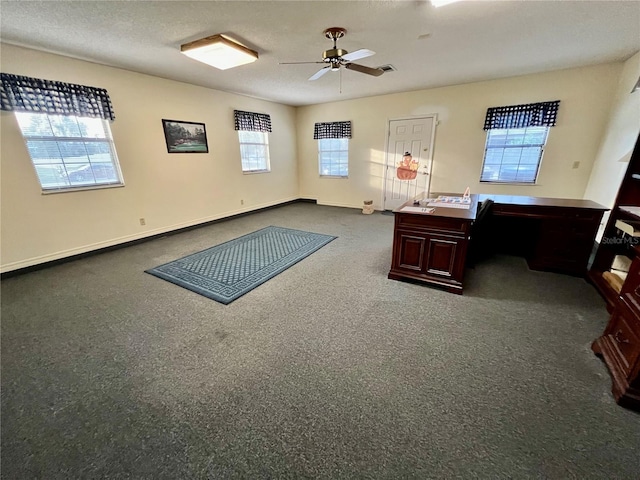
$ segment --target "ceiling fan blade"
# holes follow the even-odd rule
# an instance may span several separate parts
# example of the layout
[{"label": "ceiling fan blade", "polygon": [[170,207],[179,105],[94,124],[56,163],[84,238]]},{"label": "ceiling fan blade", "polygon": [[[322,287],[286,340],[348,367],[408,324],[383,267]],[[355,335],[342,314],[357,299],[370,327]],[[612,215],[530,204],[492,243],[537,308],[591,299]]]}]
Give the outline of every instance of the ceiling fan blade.
[{"label": "ceiling fan blade", "polygon": [[317,72],[312,76],[308,79],[311,81],[315,80],[319,78],[331,70],[331,66],[327,66]]},{"label": "ceiling fan blade", "polygon": [[373,68],[357,64],[351,63],[345,64],[345,68],[377,77],[381,75],[385,72],[378,68]]},{"label": "ceiling fan blade", "polygon": [[279,62],[280,65],[295,64],[320,64],[325,63],[327,62],[317,61],[313,61],[309,62]]},{"label": "ceiling fan blade", "polygon": [[366,49],[360,49],[353,52],[343,55],[342,58],[347,61],[352,61],[357,60],[368,57],[376,54],[374,53],[376,52]]}]

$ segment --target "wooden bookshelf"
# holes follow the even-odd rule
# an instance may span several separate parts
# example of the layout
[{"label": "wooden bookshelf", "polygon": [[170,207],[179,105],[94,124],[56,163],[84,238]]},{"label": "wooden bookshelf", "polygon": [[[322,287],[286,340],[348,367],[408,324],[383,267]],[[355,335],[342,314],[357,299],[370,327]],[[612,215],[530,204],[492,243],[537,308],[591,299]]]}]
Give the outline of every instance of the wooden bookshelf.
[{"label": "wooden bookshelf", "polygon": [[[626,172],[621,184],[616,200],[592,265],[587,276],[607,302],[607,308],[611,315],[607,326],[602,335],[593,342],[592,348],[595,353],[602,357],[612,376],[612,393],[617,403],[626,407],[640,410],[640,237],[624,232],[621,223],[616,228],[616,222],[622,221],[630,225],[640,221],[640,135],[635,146]],[[628,273],[622,284],[610,274],[616,255],[623,255],[631,260],[631,265]]]},{"label": "wooden bookshelf", "polygon": [[616,227],[616,221],[621,220],[627,222],[640,222],[640,135],[634,149],[626,172],[620,186],[614,206],[612,210],[593,262],[588,274],[588,278],[598,290],[607,303],[608,312],[613,312],[619,300],[620,294],[612,288],[603,277],[603,273],[609,271],[616,255],[624,255],[632,260],[637,256],[634,247],[640,245],[640,237],[634,237],[625,233]]}]

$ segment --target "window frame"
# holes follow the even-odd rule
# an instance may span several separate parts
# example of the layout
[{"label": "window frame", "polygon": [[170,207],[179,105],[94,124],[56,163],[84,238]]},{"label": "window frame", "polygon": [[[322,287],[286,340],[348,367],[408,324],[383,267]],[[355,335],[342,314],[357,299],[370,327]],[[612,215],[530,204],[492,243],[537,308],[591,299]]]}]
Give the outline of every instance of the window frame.
[{"label": "window frame", "polygon": [[[242,174],[252,174],[271,173],[270,159],[269,138],[267,131],[243,130],[238,130],[238,135],[241,163]],[[245,169],[245,164],[252,160],[243,156],[243,145],[257,145],[263,147],[267,157],[259,159],[264,162],[266,168]],[[245,133],[258,134],[262,134],[264,142],[251,142],[243,141],[242,135]]]},{"label": "window frame", "polygon": [[[518,128],[488,129],[485,141],[485,146],[483,160],[480,175],[480,183],[491,184],[498,184],[530,186],[537,185],[537,183],[551,126],[529,126]],[[514,180],[510,180],[500,179],[500,173],[497,180],[483,180],[488,152],[492,149],[503,150],[500,166],[502,170],[504,155],[504,150],[511,148],[539,148],[540,151],[536,165],[536,170],[532,181]],[[492,132],[503,132],[508,139],[509,130],[522,130],[523,140],[529,128],[543,128],[545,129],[543,142],[539,143],[522,143],[511,145],[506,143],[499,145],[489,145]],[[519,161],[517,165],[520,166],[520,162],[522,157],[522,152]]]},{"label": "window frame", "polygon": [[[343,178],[345,179],[349,177],[349,137],[344,137],[342,138],[323,138],[317,139],[318,153],[318,166],[319,176],[322,178]],[[344,175],[322,174],[323,167],[322,156],[323,153],[334,153],[333,152],[346,153],[346,174]],[[346,148],[332,149],[323,149],[322,145],[324,141],[337,141],[346,141]],[[336,164],[330,163],[329,168]]]},{"label": "window frame", "polygon": [[[125,185],[111,130],[108,121],[103,118],[74,115],[57,115],[45,112],[32,112],[14,111],[16,121],[24,141],[27,152],[31,161],[32,167],[41,189],[41,194],[50,194],[109,188],[117,188]],[[86,183],[72,184],[69,176],[80,169],[68,171],[68,166],[77,163],[66,160],[61,150],[60,143],[70,143],[89,144],[93,143],[104,144],[108,147],[110,164],[116,176],[116,181],[97,183],[92,167],[92,175],[94,175],[94,183]],[[36,163],[29,147],[29,142],[43,142],[55,144],[60,154],[60,163]],[[41,115],[45,117],[52,131],[52,135],[31,135],[23,131],[21,123],[17,117],[21,115]],[[62,186],[46,187],[43,183],[37,167],[46,165],[59,165],[58,175],[63,175],[67,183]],[[78,125],[79,136],[56,136],[54,127],[51,121],[51,117],[72,117]],[[94,137],[82,136],[82,130],[78,118],[86,118],[91,120],[100,121],[104,137]],[[77,162],[80,164],[97,165],[105,164],[109,162],[92,162],[89,151],[87,153],[86,162]]]}]

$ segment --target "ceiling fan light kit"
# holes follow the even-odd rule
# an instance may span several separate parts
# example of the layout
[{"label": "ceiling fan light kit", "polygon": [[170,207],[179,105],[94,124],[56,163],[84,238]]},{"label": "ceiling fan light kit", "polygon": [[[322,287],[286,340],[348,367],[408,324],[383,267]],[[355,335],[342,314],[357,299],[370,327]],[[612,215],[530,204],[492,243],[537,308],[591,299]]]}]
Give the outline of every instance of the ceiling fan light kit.
[{"label": "ceiling fan light kit", "polygon": [[219,69],[224,70],[254,62],[258,59],[258,53],[222,35],[218,34],[185,44],[181,45],[181,52],[189,57]]},{"label": "ceiling fan light kit", "polygon": [[371,56],[376,52],[366,49],[360,49],[350,53],[343,49],[337,47],[337,40],[345,36],[346,29],[339,27],[332,27],[325,30],[323,33],[327,38],[333,41],[333,48],[324,51],[322,55],[322,61],[308,62],[284,62],[280,64],[327,64],[308,79],[312,81],[316,80],[329,71],[339,71],[343,66],[347,69],[373,76],[379,76],[383,74],[385,70],[352,63],[352,61]]}]

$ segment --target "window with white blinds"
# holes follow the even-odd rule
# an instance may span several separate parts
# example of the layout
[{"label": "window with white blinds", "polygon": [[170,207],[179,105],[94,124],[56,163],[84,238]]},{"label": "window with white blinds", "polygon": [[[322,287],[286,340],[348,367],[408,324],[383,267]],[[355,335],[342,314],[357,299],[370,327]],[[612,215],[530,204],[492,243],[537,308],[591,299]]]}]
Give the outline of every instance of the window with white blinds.
[{"label": "window with white blinds", "polygon": [[533,103],[492,107],[487,109],[484,126],[487,134],[483,164],[480,180],[482,182],[533,184],[536,182],[550,128],[556,125],[560,100]]},{"label": "window with white blinds", "polygon": [[484,182],[507,183],[535,183],[538,175],[543,153],[550,127],[542,126],[533,126],[535,127],[496,129],[488,130],[485,151],[484,161],[480,181]]},{"label": "window with white blinds", "polygon": [[348,177],[348,138],[325,138],[323,139],[318,139],[319,162],[320,176],[339,177]]},{"label": "window with white blinds", "polygon": [[265,173],[270,171],[269,145],[268,140],[268,132],[264,131],[254,131],[238,130],[240,146],[242,169],[244,173]]},{"label": "window with white blinds", "polygon": [[43,192],[64,191],[88,188],[122,186],[123,181],[119,166],[115,148],[108,122],[102,118],[79,117],[72,115],[56,115],[44,113],[34,113],[14,111]]}]

